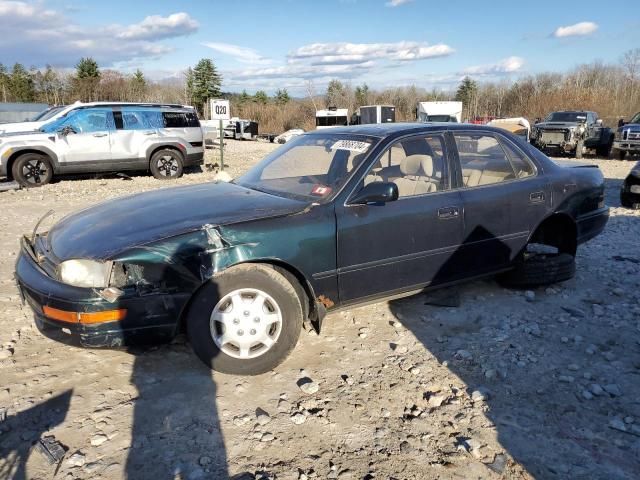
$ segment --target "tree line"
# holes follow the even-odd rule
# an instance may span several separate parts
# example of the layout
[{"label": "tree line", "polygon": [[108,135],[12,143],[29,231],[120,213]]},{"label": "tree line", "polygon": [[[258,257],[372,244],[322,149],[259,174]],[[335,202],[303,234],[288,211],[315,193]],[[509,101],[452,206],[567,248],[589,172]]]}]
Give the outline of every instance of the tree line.
[{"label": "tree line", "polygon": [[140,69],[129,75],[112,69],[102,69],[93,58],[82,58],[71,72],[60,71],[48,66],[43,69],[27,68],[18,63],[9,68],[0,63],[0,102],[40,102],[50,104],[67,104],[77,101],[133,101],[189,104],[196,107],[202,118],[208,118],[207,103],[210,98],[229,98],[231,103],[232,115],[259,121],[261,131],[276,133],[292,128],[315,128],[315,110],[331,106],[349,109],[351,114],[362,105],[384,104],[395,105],[397,121],[414,121],[416,104],[421,101],[459,100],[463,102],[465,121],[480,117],[499,117],[522,116],[532,120],[555,110],[578,109],[597,111],[607,124],[614,126],[620,117],[628,118],[640,109],[640,48],[626,51],[616,63],[595,62],[578,66],[565,73],[541,73],[522,77],[514,81],[482,82],[466,77],[451,91],[410,86],[373,90],[365,83],[355,86],[336,79],[330,81],[325,92],[317,93],[313,81],[307,81],[305,96],[293,99],[285,88],[279,89],[271,97],[262,89],[250,95],[245,89],[240,93],[226,93],[221,91],[223,80],[212,59],[203,58],[172,82],[155,82],[148,80]]}]

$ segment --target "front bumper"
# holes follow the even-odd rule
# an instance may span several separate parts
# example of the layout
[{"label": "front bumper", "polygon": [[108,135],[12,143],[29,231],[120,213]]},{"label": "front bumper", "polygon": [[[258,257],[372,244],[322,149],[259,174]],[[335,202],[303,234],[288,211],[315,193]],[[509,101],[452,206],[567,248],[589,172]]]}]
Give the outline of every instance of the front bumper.
[{"label": "front bumper", "polygon": [[640,141],[628,140],[615,140],[613,144],[613,148],[617,150],[631,152],[640,152]]},{"label": "front bumper", "polygon": [[577,223],[578,236],[577,240],[579,244],[583,243],[593,238],[598,235],[604,230],[609,218],[609,207],[604,207],[579,217],[578,216]]},{"label": "front bumper", "polygon": [[[186,294],[155,293],[142,295],[133,292],[126,293],[115,302],[109,302],[101,297],[94,289],[76,287],[64,284],[49,276],[38,264],[27,240],[23,239],[21,251],[16,263],[15,277],[21,294],[24,300],[33,309],[36,325],[41,332],[50,338],[91,347],[114,347],[171,340],[177,332],[177,319],[188,298]],[[46,318],[43,309],[46,306],[69,312],[99,312],[117,309],[127,309],[126,317],[121,321],[92,324],[73,323]]]}]

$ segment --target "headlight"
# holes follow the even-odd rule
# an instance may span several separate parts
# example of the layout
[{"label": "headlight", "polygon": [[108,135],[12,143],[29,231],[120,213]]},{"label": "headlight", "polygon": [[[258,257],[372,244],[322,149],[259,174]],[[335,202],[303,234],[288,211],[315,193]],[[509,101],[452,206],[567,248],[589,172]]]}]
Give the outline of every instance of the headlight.
[{"label": "headlight", "polygon": [[81,287],[91,287],[102,288],[107,287],[111,271],[112,263],[110,262],[103,263],[91,260],[83,259],[74,259],[62,262],[58,267],[58,277],[61,282],[74,286]]}]

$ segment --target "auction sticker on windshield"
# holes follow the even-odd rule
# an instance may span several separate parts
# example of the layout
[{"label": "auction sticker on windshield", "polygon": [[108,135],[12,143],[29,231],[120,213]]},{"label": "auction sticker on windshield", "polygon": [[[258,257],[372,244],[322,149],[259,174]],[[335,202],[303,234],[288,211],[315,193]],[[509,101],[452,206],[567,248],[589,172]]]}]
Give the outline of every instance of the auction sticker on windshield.
[{"label": "auction sticker on windshield", "polygon": [[332,150],[346,150],[355,152],[359,153],[363,153],[367,151],[371,144],[367,142],[352,140],[337,140],[331,147]]},{"label": "auction sticker on windshield", "polygon": [[315,196],[325,196],[331,193],[332,189],[331,187],[323,185],[314,185],[310,193]]}]

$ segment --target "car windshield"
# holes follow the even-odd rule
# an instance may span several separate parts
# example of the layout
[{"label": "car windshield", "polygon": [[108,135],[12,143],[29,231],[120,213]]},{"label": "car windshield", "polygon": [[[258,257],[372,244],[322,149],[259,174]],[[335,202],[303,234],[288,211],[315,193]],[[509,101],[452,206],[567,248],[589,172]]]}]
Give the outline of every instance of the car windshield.
[{"label": "car windshield", "polygon": [[552,112],[546,119],[546,121],[565,122],[576,122],[585,121],[587,117],[585,112]]},{"label": "car windshield", "polygon": [[327,134],[309,134],[295,137],[269,155],[235,182],[244,187],[276,195],[322,203],[330,200],[346,182],[353,171],[367,156],[379,139],[363,135]]},{"label": "car windshield", "polygon": [[70,113],[64,115],[41,126],[40,131],[47,133],[53,133],[59,130],[63,125],[68,118]]},{"label": "car windshield", "polygon": [[628,123],[636,124],[640,124],[640,112],[636,114],[635,114]]}]

